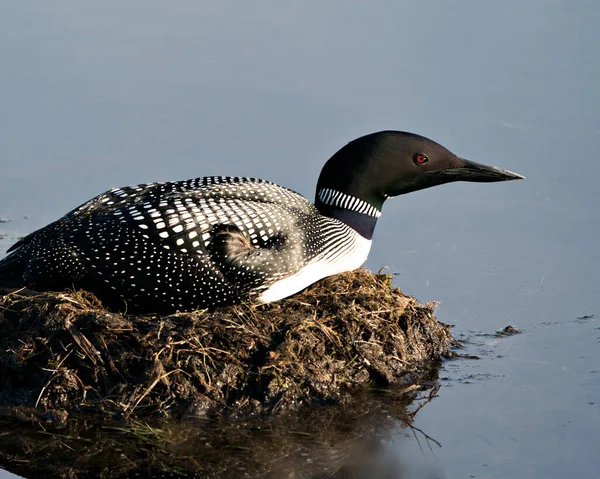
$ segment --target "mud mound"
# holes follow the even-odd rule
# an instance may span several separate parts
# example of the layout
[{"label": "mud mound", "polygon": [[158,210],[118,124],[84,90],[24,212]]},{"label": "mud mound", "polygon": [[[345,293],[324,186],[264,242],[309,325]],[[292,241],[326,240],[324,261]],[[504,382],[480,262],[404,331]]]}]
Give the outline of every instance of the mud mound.
[{"label": "mud mound", "polygon": [[414,384],[423,373],[426,363],[439,359],[455,343],[447,326],[436,321],[431,303],[424,306],[391,285],[391,276],[359,270],[325,279],[291,298],[269,305],[243,305],[215,310],[159,316],[152,315],[134,316],[107,311],[93,295],[85,292],[61,293],[37,293],[25,290],[9,293],[0,298],[0,406],[14,411],[14,406],[45,412],[54,422],[64,421],[73,412],[91,412],[114,418],[136,416],[200,417],[227,410],[235,415],[296,409],[300,404],[342,403],[357,385]]}]

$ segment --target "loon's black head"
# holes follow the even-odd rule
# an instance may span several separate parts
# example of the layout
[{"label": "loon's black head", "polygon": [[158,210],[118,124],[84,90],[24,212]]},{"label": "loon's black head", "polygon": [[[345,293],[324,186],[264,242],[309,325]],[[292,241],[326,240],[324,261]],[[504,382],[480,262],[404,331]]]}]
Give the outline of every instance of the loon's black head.
[{"label": "loon's black head", "polygon": [[317,186],[317,205],[319,201],[319,191],[325,189],[335,190],[363,200],[380,210],[385,199],[418,190],[454,181],[491,182],[521,179],[525,177],[509,171],[473,162],[460,158],[441,145],[425,137],[410,133],[395,131],[382,131],[359,138],[351,142],[338,151],[323,167]]}]

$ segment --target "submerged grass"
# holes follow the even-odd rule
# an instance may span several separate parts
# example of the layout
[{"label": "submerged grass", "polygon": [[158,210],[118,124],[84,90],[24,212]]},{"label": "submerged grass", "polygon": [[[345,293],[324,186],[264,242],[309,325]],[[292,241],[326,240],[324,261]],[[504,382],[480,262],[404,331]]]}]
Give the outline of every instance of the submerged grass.
[{"label": "submerged grass", "polygon": [[[168,419],[130,419],[125,423],[111,420],[98,424],[76,413],[61,429],[48,429],[42,422],[34,423],[27,418],[4,420],[0,414],[0,431],[4,431],[0,443],[0,466],[25,477],[90,478],[121,478],[144,477],[170,478],[187,477],[212,478],[280,478],[284,477],[321,479],[381,477],[373,473],[385,451],[385,444],[396,442],[403,434],[414,433],[423,446],[436,447],[435,441],[410,424],[419,407],[427,403],[437,392],[436,375],[431,374],[427,383],[409,392],[391,389],[383,393],[369,392],[363,389],[344,404],[309,406],[296,413],[233,420],[217,416],[210,418],[194,418],[184,421]],[[404,477],[401,473],[393,477]]]}]

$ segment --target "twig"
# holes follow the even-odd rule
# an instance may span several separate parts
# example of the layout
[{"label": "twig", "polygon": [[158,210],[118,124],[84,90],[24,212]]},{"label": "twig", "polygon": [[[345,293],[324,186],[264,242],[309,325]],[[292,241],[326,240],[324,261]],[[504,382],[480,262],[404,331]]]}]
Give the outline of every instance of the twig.
[{"label": "twig", "polygon": [[420,443],[415,433],[415,431],[419,432],[421,434],[425,437],[428,442],[428,445],[432,453],[434,451],[432,450],[430,442],[431,442],[435,443],[438,447],[442,448],[442,444],[438,441],[427,434],[422,430],[421,429],[409,424],[409,426],[413,432],[413,433],[418,442],[420,447],[421,447]]},{"label": "twig", "polygon": [[162,380],[176,372],[184,372],[180,369],[176,369],[162,375],[156,378],[146,389],[140,397],[136,400],[134,404],[130,408],[130,405],[126,405],[126,409],[130,409],[127,415],[128,418],[131,414],[146,395],[150,393],[153,388]]},{"label": "twig", "polygon": [[37,408],[40,401],[44,392],[49,385],[56,376],[62,365],[65,361],[71,354],[74,351],[72,350],[62,359],[58,365],[57,364],[56,370],[41,389],[41,390],[37,399],[34,407]]}]

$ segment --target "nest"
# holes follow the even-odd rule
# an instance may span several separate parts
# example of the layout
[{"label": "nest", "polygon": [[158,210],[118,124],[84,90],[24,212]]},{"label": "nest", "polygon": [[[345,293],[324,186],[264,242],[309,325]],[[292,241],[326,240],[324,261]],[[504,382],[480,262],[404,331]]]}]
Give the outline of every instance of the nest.
[{"label": "nest", "polygon": [[89,292],[41,293],[25,290],[4,293],[0,300],[0,427],[3,436],[0,465],[17,473],[61,477],[126,477],[133,472],[165,472],[202,477],[240,477],[249,463],[267,475],[282,465],[281,458],[295,457],[302,462],[309,453],[314,470],[331,472],[343,470],[345,459],[355,456],[345,445],[376,430],[376,418],[400,418],[408,425],[416,411],[406,412],[411,402],[435,395],[439,360],[456,344],[448,326],[435,320],[433,304],[421,304],[392,285],[392,276],[359,270],[324,279],[291,298],[268,305],[245,304],[216,310],[174,314],[167,316],[122,314],[109,311]]},{"label": "nest", "polygon": [[162,317],[153,315],[134,316],[106,311],[94,296],[82,291],[70,293],[37,293],[21,291],[5,295],[0,301],[0,404],[26,405],[47,410],[92,410],[111,415],[203,415],[226,408],[238,412],[275,412],[307,403],[326,403],[342,401],[355,385],[367,384],[381,386],[414,380],[425,363],[440,358],[455,344],[448,326],[435,320],[432,304],[423,305],[391,285],[391,276],[359,270],[323,280],[291,298],[269,305],[242,305],[215,310],[180,313]]}]

